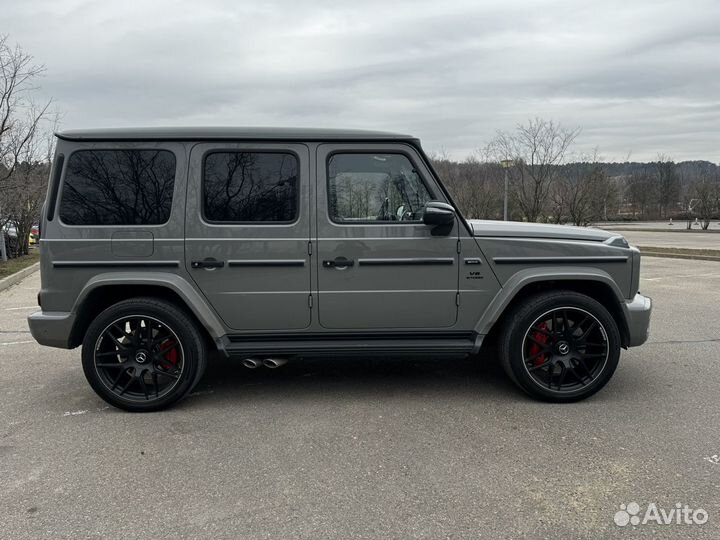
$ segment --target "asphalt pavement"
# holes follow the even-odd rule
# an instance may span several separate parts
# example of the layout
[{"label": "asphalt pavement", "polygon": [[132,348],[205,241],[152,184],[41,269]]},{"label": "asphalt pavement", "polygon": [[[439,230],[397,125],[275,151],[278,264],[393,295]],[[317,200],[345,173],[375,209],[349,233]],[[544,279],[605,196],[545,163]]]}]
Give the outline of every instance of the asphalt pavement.
[{"label": "asphalt pavement", "polygon": [[[0,295],[0,538],[469,538],[720,538],[720,369],[720,262],[645,258],[640,289],[656,301],[651,338],[647,345],[626,352],[610,385],[589,400],[568,406],[534,402],[518,391],[492,362],[438,359],[426,361],[374,359],[293,362],[278,370],[248,370],[233,362],[214,362],[195,393],[168,412],[132,415],[106,406],[85,383],[77,351],[44,348],[33,342],[24,319],[34,308],[39,276],[35,274]],[[618,526],[613,519],[638,503],[641,517],[650,503],[667,512],[678,503],[708,512],[706,524],[646,524]]]}]

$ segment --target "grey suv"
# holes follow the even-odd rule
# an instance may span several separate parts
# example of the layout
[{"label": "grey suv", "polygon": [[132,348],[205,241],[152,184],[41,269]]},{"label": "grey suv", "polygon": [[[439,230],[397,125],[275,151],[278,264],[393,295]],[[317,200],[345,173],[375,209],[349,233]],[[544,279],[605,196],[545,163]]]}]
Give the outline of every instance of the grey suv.
[{"label": "grey suv", "polygon": [[65,131],[58,134],[57,149],[42,223],[40,308],[28,318],[33,337],[42,345],[64,348],[82,347],[82,366],[90,385],[108,403],[134,412],[161,409],[188,394],[202,376],[209,353],[216,351],[252,366],[264,361],[272,367],[293,358],[331,356],[339,361],[351,355],[463,356],[480,354],[484,341],[496,343],[501,363],[512,380],[528,394],[547,401],[566,402],[588,397],[605,385],[617,367],[621,348],[641,345],[647,339],[652,302],[638,293],[640,254],[623,237],[595,229],[464,219],[432,168],[417,139],[407,135],[367,131],[296,129],[173,128]]}]

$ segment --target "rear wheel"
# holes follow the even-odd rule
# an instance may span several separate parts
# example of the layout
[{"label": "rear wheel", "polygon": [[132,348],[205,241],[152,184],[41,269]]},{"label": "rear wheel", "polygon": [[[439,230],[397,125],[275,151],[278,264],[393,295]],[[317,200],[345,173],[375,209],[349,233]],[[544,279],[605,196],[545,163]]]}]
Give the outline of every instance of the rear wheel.
[{"label": "rear wheel", "polygon": [[115,406],[130,411],[153,411],[169,406],[189,393],[202,376],[206,362],[206,352],[203,339],[194,322],[174,304],[161,300],[149,298],[139,298],[124,301],[112,306],[101,313],[88,328],[83,342],[82,359],[84,373],[91,386],[102,399]]},{"label": "rear wheel", "polygon": [[543,293],[529,299],[510,313],[500,339],[500,358],[505,370],[513,381],[531,396],[547,401],[566,402],[582,400],[594,394],[606,384],[614,373],[619,360],[621,343],[617,324],[606,308],[592,298],[570,291],[558,291],[550,293]]}]

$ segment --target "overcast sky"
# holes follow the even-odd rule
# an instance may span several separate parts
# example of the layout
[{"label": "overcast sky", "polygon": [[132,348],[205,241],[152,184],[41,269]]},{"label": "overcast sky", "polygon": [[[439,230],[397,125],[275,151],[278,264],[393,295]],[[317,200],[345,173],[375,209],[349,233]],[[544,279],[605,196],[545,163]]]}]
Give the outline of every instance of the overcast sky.
[{"label": "overcast sky", "polygon": [[47,67],[41,92],[55,98],[66,128],[139,125],[249,125],[374,128],[419,135],[428,151],[443,151],[461,159],[502,131],[536,116],[583,128],[576,145],[578,153],[597,147],[605,160],[648,160],[663,152],[677,160],[700,159],[720,162],[720,0],[531,1],[527,0],[341,1],[258,0],[172,1],[0,0],[0,29]]}]

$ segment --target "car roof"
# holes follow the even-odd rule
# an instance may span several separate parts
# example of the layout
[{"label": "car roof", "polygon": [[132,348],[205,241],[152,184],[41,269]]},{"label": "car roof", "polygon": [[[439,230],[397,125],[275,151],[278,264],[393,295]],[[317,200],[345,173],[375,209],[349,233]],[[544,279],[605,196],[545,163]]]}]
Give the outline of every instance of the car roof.
[{"label": "car roof", "polygon": [[61,139],[76,141],[142,140],[281,140],[304,141],[408,141],[417,142],[416,138],[411,135],[379,131],[348,129],[296,128],[270,127],[231,127],[218,126],[214,127],[155,127],[75,129],[59,131],[55,135]]}]

